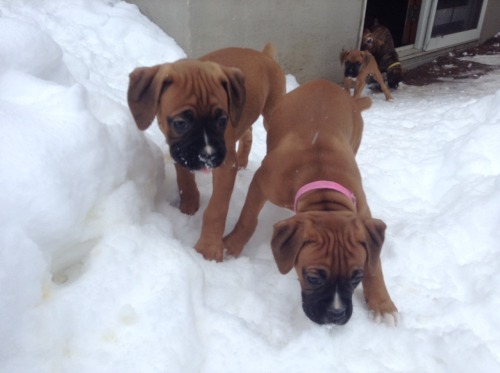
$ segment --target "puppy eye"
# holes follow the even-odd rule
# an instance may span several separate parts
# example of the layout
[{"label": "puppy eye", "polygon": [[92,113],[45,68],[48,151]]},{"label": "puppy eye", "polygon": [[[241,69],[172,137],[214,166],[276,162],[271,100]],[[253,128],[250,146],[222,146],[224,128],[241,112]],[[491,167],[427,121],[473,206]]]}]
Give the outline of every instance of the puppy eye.
[{"label": "puppy eye", "polygon": [[317,287],[321,286],[326,283],[326,277],[327,279],[326,273],[323,272],[325,271],[314,271],[305,274],[305,279],[309,286],[313,287]]},{"label": "puppy eye", "polygon": [[181,134],[186,132],[189,128],[190,127],[189,123],[185,120],[181,118],[177,118],[172,121],[172,126],[173,128],[176,132]]},{"label": "puppy eye", "polygon": [[363,277],[363,272],[360,270],[355,270],[351,278],[351,283],[353,288],[354,288],[362,281]]},{"label": "puppy eye", "polygon": [[194,116],[191,110],[187,110],[174,117],[167,117],[167,121],[172,129],[178,134],[182,135],[186,133],[192,126],[193,120],[194,120]]},{"label": "puppy eye", "polygon": [[309,275],[308,276],[307,274],[306,279],[308,283],[308,284],[314,287],[321,285],[324,281],[320,277]]},{"label": "puppy eye", "polygon": [[228,119],[227,116],[223,115],[224,116],[220,116],[217,120],[216,125],[219,130],[224,130],[226,128]]},{"label": "puppy eye", "polygon": [[228,118],[226,114],[222,109],[218,108],[217,108],[214,113],[213,115],[215,119],[215,125],[216,129],[221,131],[225,130],[226,126],[227,126]]}]

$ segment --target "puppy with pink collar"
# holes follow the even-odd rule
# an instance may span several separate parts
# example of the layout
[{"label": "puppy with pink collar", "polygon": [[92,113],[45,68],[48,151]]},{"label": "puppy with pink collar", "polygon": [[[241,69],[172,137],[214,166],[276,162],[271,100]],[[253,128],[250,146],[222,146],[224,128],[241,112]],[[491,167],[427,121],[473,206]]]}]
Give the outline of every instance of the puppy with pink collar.
[{"label": "puppy with pink collar", "polygon": [[368,307],[377,319],[382,317],[390,323],[397,323],[398,317],[397,309],[387,291],[382,272],[380,257],[386,226],[383,221],[372,217],[362,185],[361,175],[355,159],[361,140],[363,125],[361,112],[371,106],[371,98],[354,98],[339,86],[327,81],[318,80],[304,84],[283,97],[268,119],[267,153],[252,181],[239,220],[231,233],[224,238],[224,245],[230,254],[238,256],[255,231],[259,214],[266,201],[294,211],[296,215],[275,224],[271,245],[274,257],[280,272],[285,274],[295,268],[301,286],[303,310],[310,319],[319,324],[333,324],[342,325],[348,322],[353,310],[352,293],[361,282]]}]

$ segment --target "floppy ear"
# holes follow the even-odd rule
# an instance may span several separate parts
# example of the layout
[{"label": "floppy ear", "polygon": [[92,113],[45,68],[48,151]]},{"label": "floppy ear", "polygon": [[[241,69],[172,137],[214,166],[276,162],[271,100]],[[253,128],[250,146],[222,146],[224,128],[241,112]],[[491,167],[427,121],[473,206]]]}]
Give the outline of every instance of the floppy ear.
[{"label": "floppy ear", "polygon": [[344,49],[343,48],[340,54],[340,61],[341,65],[343,65],[346,58],[349,53],[349,51]]},{"label": "floppy ear", "polygon": [[271,245],[274,258],[280,272],[280,273],[285,274],[289,272],[294,266],[297,256],[305,241],[303,223],[292,217],[277,223],[274,226],[273,236],[271,241]]},{"label": "floppy ear", "polygon": [[363,221],[367,232],[366,239],[368,259],[368,265],[369,269],[372,274],[376,271],[379,265],[380,259],[380,255],[385,236],[386,224],[382,220],[370,218]]},{"label": "floppy ear", "polygon": [[233,127],[237,126],[242,114],[246,98],[245,78],[240,69],[221,66],[224,73],[227,79],[223,80],[222,84],[227,93],[228,98],[229,116]]},{"label": "floppy ear", "polygon": [[171,83],[171,76],[169,79],[169,73],[171,70],[171,64],[164,64],[150,67],[141,67],[137,68],[129,75],[128,102],[130,110],[139,129],[144,130],[150,126],[155,117],[158,110],[159,100],[164,84]]}]

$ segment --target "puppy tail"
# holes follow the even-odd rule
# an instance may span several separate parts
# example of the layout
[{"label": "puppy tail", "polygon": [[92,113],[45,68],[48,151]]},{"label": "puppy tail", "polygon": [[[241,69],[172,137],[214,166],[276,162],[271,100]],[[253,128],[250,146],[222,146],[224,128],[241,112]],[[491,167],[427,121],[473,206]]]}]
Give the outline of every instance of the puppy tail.
[{"label": "puppy tail", "polygon": [[370,108],[372,105],[372,101],[370,97],[363,97],[355,99],[355,101],[356,105],[360,112]]},{"label": "puppy tail", "polygon": [[263,53],[270,57],[270,58],[275,59],[276,51],[272,43],[271,44],[270,42],[266,44],[262,52]]}]

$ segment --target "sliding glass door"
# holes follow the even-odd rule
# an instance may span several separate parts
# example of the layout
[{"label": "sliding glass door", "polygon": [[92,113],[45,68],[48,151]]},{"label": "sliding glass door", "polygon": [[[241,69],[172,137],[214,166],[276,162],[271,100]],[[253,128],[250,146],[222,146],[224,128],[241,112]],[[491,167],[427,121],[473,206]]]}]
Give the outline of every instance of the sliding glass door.
[{"label": "sliding glass door", "polygon": [[479,39],[482,24],[488,0],[434,0],[430,7],[430,11],[428,27],[423,49],[427,51],[451,46]]}]

